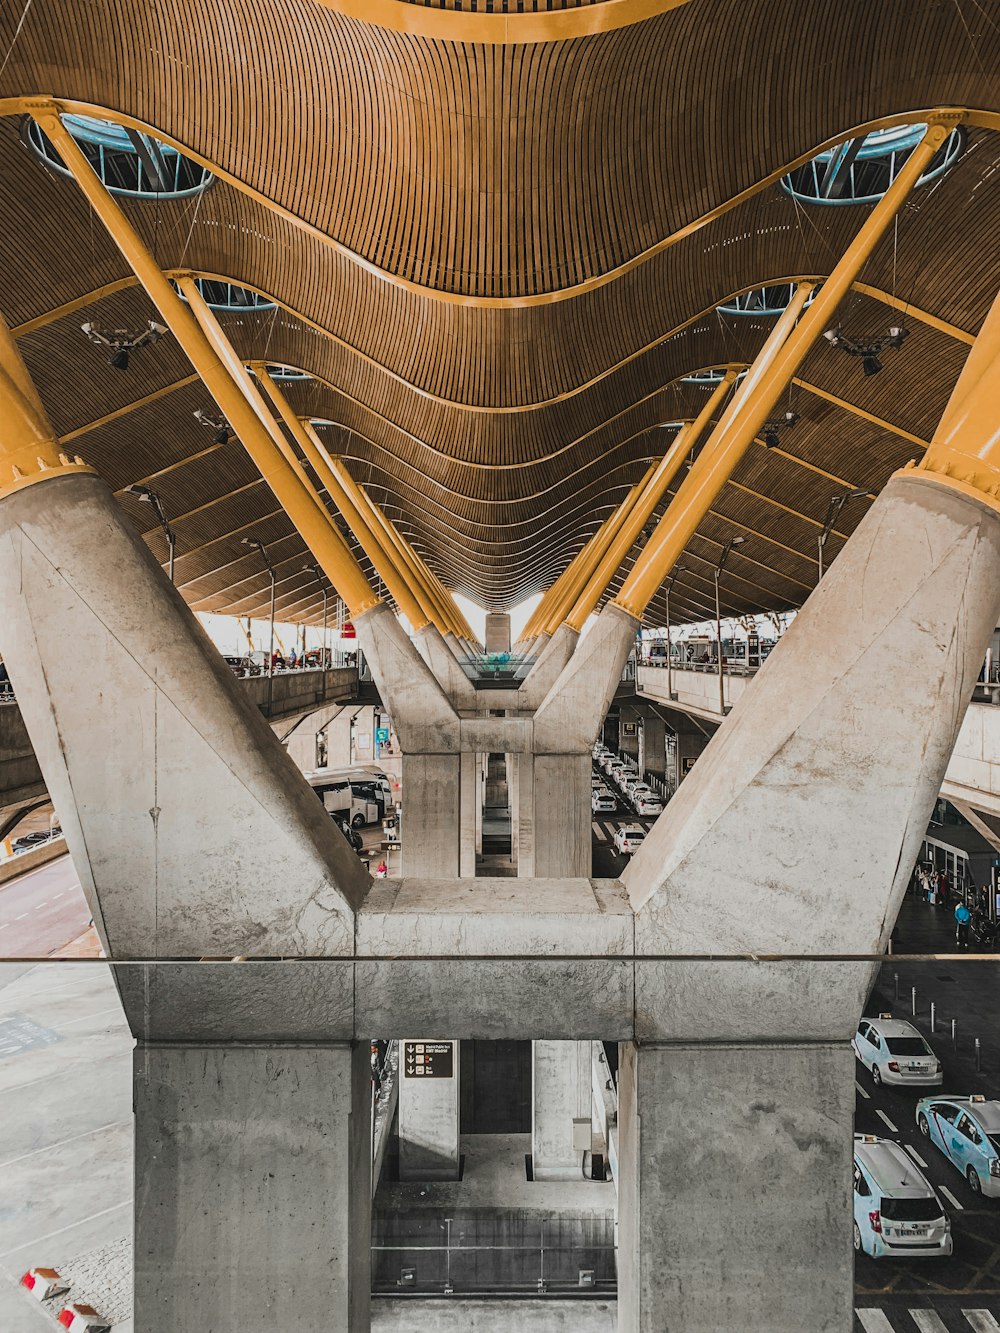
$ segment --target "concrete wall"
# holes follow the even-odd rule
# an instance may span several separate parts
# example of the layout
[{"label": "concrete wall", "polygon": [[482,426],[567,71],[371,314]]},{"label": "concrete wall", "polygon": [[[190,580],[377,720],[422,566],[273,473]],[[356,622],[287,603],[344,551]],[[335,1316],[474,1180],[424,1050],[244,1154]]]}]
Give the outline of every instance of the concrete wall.
[{"label": "concrete wall", "polygon": [[[716,720],[720,717],[718,676],[715,670],[696,671],[672,669],[671,674],[672,699],[667,689],[667,671],[665,667],[641,666],[637,672],[636,690],[639,695],[668,704],[676,710]],[[754,676],[732,675],[727,670],[724,675],[724,695],[727,708],[732,708],[742,696]]]},{"label": "concrete wall", "polygon": [[1000,815],[1000,706],[973,702],[967,710],[940,792],[947,799],[966,803],[991,814]]},{"label": "concrete wall", "polygon": [[13,805],[25,799],[45,794],[45,784],[17,703],[1,703],[0,708],[0,806]]},{"label": "concrete wall", "polygon": [[[358,676],[356,668],[339,668],[326,671],[299,671],[275,674],[272,683],[273,691],[271,717],[273,718],[311,709],[331,700],[349,698],[357,692]],[[268,692],[268,677],[261,676],[243,678],[242,684],[253,702],[266,712]]]}]

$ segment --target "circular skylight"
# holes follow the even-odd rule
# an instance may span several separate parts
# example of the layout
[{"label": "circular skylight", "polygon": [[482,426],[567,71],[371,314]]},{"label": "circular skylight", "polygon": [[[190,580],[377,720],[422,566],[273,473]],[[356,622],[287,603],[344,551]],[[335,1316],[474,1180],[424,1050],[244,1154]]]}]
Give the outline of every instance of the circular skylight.
[{"label": "circular skylight", "polygon": [[[180,198],[199,193],[214,180],[211,172],[170,146],[143,132],[96,117],[67,113],[62,116],[62,121],[99,177],[111,193],[146,199]],[[23,132],[27,144],[47,165],[64,175],[71,176],[55,148],[36,122],[29,117],[24,121]]]},{"label": "circular skylight", "polygon": [[[922,139],[926,125],[914,124],[875,130],[860,138],[849,139],[819,154],[781,179],[781,186],[793,197],[802,201],[827,205],[868,204],[877,202],[886,192],[912,151]],[[961,155],[966,141],[965,131],[960,127],[953,130],[918,181],[918,186],[935,180],[947,171]]]}]

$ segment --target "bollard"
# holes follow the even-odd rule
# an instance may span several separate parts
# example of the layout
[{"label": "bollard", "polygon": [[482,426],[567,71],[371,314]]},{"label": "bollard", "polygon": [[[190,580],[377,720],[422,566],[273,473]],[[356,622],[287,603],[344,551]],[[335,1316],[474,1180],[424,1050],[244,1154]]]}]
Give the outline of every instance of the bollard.
[{"label": "bollard", "polygon": [[981,1072],[981,1044],[980,1040],[977,1036],[974,1041],[975,1057],[975,1063],[977,1072]]},{"label": "bollard", "polygon": [[951,1031],[953,1046],[957,1048],[957,1019],[953,1018],[951,1021]]},{"label": "bollard", "polygon": [[917,989],[914,985],[911,990],[911,1010],[912,1016],[916,1017],[917,1005]]},{"label": "bollard", "polygon": [[899,989],[899,976],[898,972],[894,972],[894,999],[897,1004],[900,998]]},{"label": "bollard", "polygon": [[936,1004],[932,1001],[930,1005],[930,1029],[932,1035],[936,1032]]}]

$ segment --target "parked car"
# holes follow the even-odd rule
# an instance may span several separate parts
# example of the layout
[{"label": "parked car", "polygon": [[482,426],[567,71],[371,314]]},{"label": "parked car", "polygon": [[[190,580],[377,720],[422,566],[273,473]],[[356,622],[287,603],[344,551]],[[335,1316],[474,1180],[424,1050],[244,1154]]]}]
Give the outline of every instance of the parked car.
[{"label": "parked car", "polygon": [[659,796],[652,792],[637,792],[634,797],[634,806],[637,814],[647,817],[659,815],[663,810],[663,804]]},{"label": "parked car", "polygon": [[943,1080],[941,1063],[920,1033],[910,1023],[892,1018],[891,1013],[880,1013],[877,1018],[863,1018],[851,1043],[857,1059],[870,1070],[875,1083],[929,1087],[940,1086]]},{"label": "parked car", "polygon": [[249,672],[247,660],[243,657],[226,655],[224,659],[227,664],[237,677],[245,677]]},{"label": "parked car", "polygon": [[645,838],[645,831],[639,825],[624,825],[614,832],[613,845],[620,854],[630,856],[640,849]]},{"label": "parked car", "polygon": [[363,839],[360,833],[349,821],[341,811],[331,811],[331,817],[351,846],[357,852],[363,851]]},{"label": "parked car", "polygon": [[611,813],[617,810],[617,802],[613,795],[606,790],[602,791],[594,791],[592,794],[592,813]]},{"label": "parked car", "polygon": [[951,1223],[936,1192],[913,1161],[897,1143],[871,1135],[854,1134],[854,1249],[875,1258],[898,1257],[949,1256],[953,1249]]},{"label": "parked car", "polygon": [[1000,1101],[987,1099],[982,1093],[967,1096],[931,1097],[919,1099],[916,1108],[916,1119],[919,1130],[965,1177],[973,1193],[995,1197],[1000,1196]]}]

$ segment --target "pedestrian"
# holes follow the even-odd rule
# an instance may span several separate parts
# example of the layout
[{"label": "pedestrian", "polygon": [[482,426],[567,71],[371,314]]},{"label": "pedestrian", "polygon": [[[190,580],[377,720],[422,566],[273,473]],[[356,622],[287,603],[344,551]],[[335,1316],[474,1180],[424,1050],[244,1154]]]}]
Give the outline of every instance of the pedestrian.
[{"label": "pedestrian", "polygon": [[971,918],[971,912],[964,902],[960,901],[957,905],[954,913],[956,921],[956,946],[967,948],[969,943],[969,925]]},{"label": "pedestrian", "polygon": [[937,879],[933,874],[929,874],[926,879],[927,887],[927,902],[932,907],[936,906],[937,894]]},{"label": "pedestrian", "polygon": [[949,879],[947,873],[942,871],[938,877],[938,905],[946,909],[949,905],[950,887]]},{"label": "pedestrian", "polygon": [[387,870],[387,866],[384,860],[381,860],[376,868],[376,878],[383,879],[387,878],[388,871]]}]

